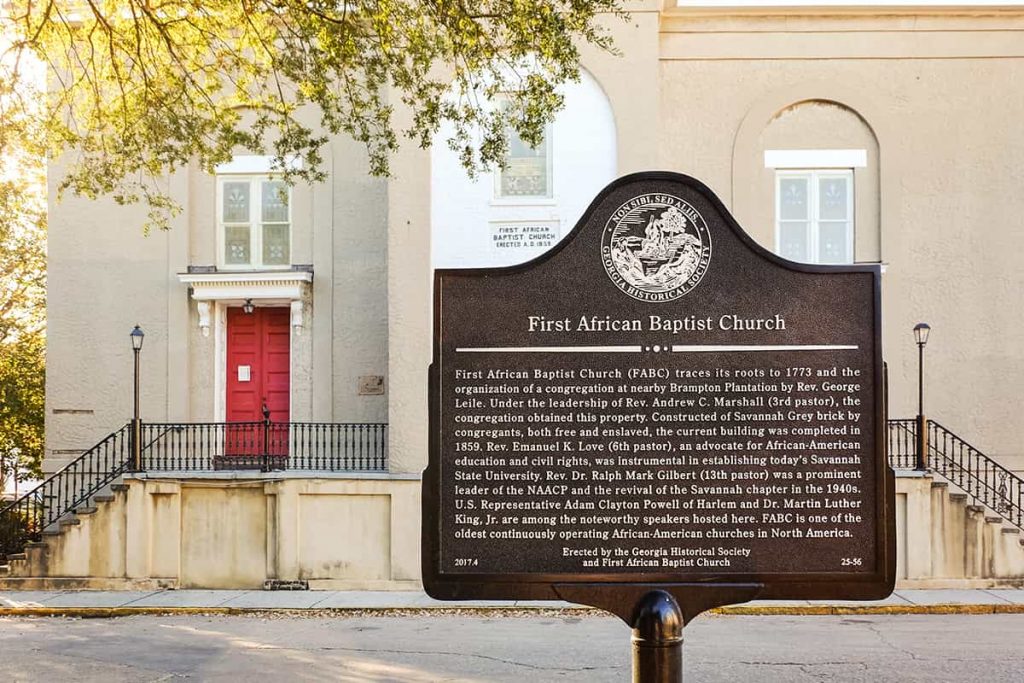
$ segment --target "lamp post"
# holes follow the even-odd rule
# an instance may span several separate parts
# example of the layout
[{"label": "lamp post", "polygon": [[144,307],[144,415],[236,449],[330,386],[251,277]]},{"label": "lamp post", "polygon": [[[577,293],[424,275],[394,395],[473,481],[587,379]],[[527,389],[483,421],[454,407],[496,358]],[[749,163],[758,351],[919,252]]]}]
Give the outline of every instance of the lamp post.
[{"label": "lamp post", "polygon": [[928,445],[927,434],[927,422],[924,415],[923,402],[923,352],[930,333],[930,326],[923,322],[918,324],[912,329],[919,352],[919,383],[919,396],[917,422],[917,444],[916,449],[917,461],[916,468],[923,471],[927,469],[927,449]]},{"label": "lamp post", "polygon": [[137,471],[142,471],[141,442],[140,396],[140,352],[143,344],[144,334],[139,325],[135,325],[130,334],[130,338],[134,356],[134,405],[132,425],[132,470]]}]

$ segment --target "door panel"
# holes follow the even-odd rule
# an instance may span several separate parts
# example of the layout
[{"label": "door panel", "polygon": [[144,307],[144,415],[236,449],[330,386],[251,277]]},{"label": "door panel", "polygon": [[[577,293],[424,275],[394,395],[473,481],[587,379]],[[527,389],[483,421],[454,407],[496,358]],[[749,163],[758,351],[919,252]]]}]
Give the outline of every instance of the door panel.
[{"label": "door panel", "polygon": [[[260,308],[249,315],[244,314],[240,308],[228,308],[227,313],[227,345],[226,422],[245,422],[261,420],[260,410],[262,393],[261,380],[259,370],[261,349],[260,336]],[[249,367],[249,379],[240,378],[238,369]]]},{"label": "door panel", "polygon": [[[288,308],[258,308],[246,315],[241,308],[229,308],[227,312],[226,419],[229,423],[225,435],[225,454],[229,456],[288,456],[288,424],[290,413],[290,321]],[[268,431],[264,425],[263,405],[269,410],[272,425]]]},{"label": "door panel", "polygon": [[264,396],[271,414],[270,419],[275,422],[285,422],[289,421],[290,405],[290,324],[289,310],[280,308],[259,309],[265,311],[262,356],[261,364],[263,368],[262,382]]}]

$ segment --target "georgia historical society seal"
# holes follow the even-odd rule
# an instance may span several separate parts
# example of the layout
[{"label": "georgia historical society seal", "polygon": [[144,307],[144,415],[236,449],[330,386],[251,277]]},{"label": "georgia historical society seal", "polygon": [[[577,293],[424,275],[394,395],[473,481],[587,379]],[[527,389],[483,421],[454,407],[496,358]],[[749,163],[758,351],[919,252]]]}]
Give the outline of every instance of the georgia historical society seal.
[{"label": "georgia historical society seal", "polygon": [[706,273],[711,255],[711,241],[707,226],[703,218],[690,204],[672,195],[653,193],[638,196],[622,204],[610,217],[602,235],[602,261],[608,275],[618,288],[631,297],[647,302],[666,302],[682,297],[695,287]]}]

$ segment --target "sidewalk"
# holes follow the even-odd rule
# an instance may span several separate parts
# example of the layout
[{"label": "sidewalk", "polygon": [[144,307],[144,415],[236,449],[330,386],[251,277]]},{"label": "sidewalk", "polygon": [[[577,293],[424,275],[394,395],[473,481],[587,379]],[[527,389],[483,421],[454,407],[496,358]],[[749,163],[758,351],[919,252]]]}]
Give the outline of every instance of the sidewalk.
[{"label": "sidewalk", "polygon": [[[397,611],[492,610],[589,609],[572,603],[556,601],[436,601],[420,591],[275,591],[250,590],[160,590],[152,591],[0,591],[0,616],[58,616],[109,617],[136,614],[210,613],[231,614],[272,610],[387,612]],[[1024,589],[976,589],[972,590],[899,590],[885,600],[871,602],[849,601],[758,601],[721,608],[715,611],[722,614],[803,615],[864,613],[869,614],[958,614],[1024,613]]]}]

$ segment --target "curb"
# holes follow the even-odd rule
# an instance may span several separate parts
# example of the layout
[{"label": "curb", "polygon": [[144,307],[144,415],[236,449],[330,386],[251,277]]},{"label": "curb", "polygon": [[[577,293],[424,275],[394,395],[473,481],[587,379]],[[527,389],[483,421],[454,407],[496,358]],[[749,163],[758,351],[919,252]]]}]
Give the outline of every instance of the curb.
[{"label": "curb", "polygon": [[994,614],[1024,614],[1024,604],[953,604],[919,605],[789,605],[771,606],[750,606],[738,605],[712,609],[710,613],[722,615],[765,616],[804,615],[812,616],[821,615],[944,615],[964,614],[969,615]]},{"label": "curb", "polygon": [[[115,618],[131,616],[217,615],[230,616],[273,614],[312,617],[432,616],[437,615],[460,616],[534,616],[599,615],[601,611],[587,607],[555,608],[531,607],[396,607],[384,608],[348,607],[302,609],[291,608],[187,607],[0,607],[0,617],[30,617]],[[1024,604],[940,604],[936,605],[887,605],[883,606],[813,605],[746,606],[740,605],[712,609],[707,613],[722,616],[814,616],[837,615],[953,615],[1024,614]]]}]

